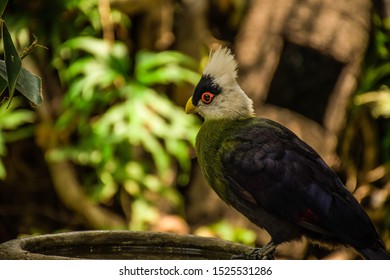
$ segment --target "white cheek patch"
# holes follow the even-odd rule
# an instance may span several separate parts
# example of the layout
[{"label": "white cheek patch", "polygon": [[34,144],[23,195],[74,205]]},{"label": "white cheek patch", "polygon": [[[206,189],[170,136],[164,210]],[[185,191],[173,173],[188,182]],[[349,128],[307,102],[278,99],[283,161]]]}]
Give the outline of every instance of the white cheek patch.
[{"label": "white cheek patch", "polygon": [[254,115],[253,104],[252,100],[248,98],[246,94],[240,88],[237,83],[235,87],[236,88],[226,91],[223,90],[221,94],[215,97],[210,104],[204,104],[201,100],[199,106],[199,113],[206,119],[233,119],[249,117]]}]

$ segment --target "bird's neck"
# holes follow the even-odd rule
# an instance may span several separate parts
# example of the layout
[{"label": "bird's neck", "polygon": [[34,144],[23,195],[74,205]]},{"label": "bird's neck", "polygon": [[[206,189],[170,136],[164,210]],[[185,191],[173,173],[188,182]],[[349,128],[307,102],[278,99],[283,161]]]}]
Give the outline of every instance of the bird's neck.
[{"label": "bird's neck", "polygon": [[226,108],[225,112],[225,118],[231,121],[240,120],[254,117],[253,101],[252,101],[236,82],[235,82],[225,90],[225,96],[224,100],[226,100],[228,104],[227,106],[220,106]]},{"label": "bird's neck", "polygon": [[222,119],[216,119],[206,120],[203,124],[196,138],[196,150],[199,164],[202,170],[202,172],[209,184],[220,197],[225,201],[229,201],[225,186],[226,184],[226,179],[223,175],[223,168],[220,159],[221,146],[225,141],[227,136],[231,134],[236,128],[240,127],[247,122],[247,119],[253,119],[253,117],[248,117],[245,119],[238,120]]},{"label": "bird's neck", "polygon": [[218,152],[222,139],[225,134],[226,129],[229,129],[229,125],[231,125],[232,121],[225,119],[213,119],[209,120],[206,120],[201,127],[196,139],[196,150],[199,164],[202,170],[202,172],[209,184],[221,198],[225,200],[225,194],[223,186],[221,185],[224,180],[222,176],[222,168],[221,163],[218,158]]},{"label": "bird's neck", "polygon": [[205,120],[201,127],[196,139],[196,147],[198,154],[203,152],[204,147],[215,147],[220,140],[220,138],[223,134],[223,132],[231,121],[231,120],[227,119],[213,118],[205,119]]}]

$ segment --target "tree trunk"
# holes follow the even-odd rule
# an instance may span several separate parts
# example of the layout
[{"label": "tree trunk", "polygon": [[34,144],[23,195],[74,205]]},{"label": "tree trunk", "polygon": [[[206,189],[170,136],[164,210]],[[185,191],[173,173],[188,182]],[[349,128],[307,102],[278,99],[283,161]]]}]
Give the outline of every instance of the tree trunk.
[{"label": "tree trunk", "polygon": [[254,100],[256,109],[259,115],[277,120],[288,126],[308,142],[332,165],[335,154],[338,136],[345,123],[346,113],[353,94],[357,86],[360,69],[369,38],[371,1],[367,0],[348,1],[314,0],[309,1],[297,0],[253,0],[247,16],[238,35],[235,46],[236,54],[240,64],[240,81],[243,88]]}]

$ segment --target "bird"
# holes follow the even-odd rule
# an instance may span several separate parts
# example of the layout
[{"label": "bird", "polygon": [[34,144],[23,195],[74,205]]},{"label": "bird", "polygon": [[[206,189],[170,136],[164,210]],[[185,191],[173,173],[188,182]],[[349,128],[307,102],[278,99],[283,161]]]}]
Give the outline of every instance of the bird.
[{"label": "bird", "polygon": [[223,201],[241,213],[254,224],[268,232],[272,239],[264,247],[255,249],[250,253],[244,253],[238,258],[255,259],[272,259],[277,246],[284,243],[305,238],[317,245],[330,248],[340,247],[352,247],[365,259],[390,259],[389,255],[370,218],[358,201],[316,151],[286,127],[270,119],[255,117],[253,102],[241,88],[237,81],[238,75],[238,63],[232,51],[226,47],[219,46],[216,50],[210,52],[209,58],[199,81],[185,106],[186,114],[199,114],[203,120],[195,141],[195,148],[197,159],[203,175],[210,186]]}]

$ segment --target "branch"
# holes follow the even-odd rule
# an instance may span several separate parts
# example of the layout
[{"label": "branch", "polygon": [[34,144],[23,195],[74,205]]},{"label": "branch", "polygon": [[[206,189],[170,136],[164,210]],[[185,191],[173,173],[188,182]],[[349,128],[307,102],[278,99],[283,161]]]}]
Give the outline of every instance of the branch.
[{"label": "branch", "polygon": [[66,207],[74,211],[85,218],[91,227],[97,229],[122,229],[126,227],[126,223],[124,219],[118,215],[101,207],[90,199],[83,193],[82,188],[76,178],[75,172],[71,164],[65,160],[55,162],[50,162],[49,167],[53,179],[54,187],[59,197]]}]

